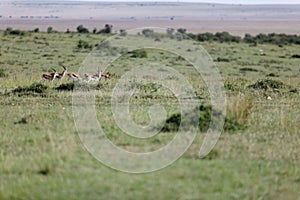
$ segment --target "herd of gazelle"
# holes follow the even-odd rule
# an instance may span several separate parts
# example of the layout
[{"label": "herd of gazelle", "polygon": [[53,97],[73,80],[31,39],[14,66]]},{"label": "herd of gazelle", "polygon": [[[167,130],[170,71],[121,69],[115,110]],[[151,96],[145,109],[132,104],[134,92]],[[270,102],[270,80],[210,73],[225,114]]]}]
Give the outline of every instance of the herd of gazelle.
[{"label": "herd of gazelle", "polygon": [[75,81],[95,82],[99,81],[102,78],[100,77],[104,77],[106,81],[106,79],[110,79],[110,78],[109,74],[103,73],[99,68],[97,74],[92,75],[92,74],[85,73],[84,75],[84,79],[82,79],[80,75],[72,72],[67,73],[67,69],[65,66],[61,66],[63,67],[63,71],[60,73],[59,73],[54,69],[53,68],[51,69],[55,72],[48,74],[42,74],[42,79],[45,81],[52,81],[56,79],[60,80],[65,77],[66,73],[67,75],[67,76]]}]

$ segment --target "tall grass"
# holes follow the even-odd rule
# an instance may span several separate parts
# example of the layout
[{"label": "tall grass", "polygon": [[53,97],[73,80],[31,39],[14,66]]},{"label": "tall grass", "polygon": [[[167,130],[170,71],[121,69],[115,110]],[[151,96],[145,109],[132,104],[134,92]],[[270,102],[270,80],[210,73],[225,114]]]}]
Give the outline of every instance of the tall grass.
[{"label": "tall grass", "polygon": [[248,119],[251,114],[254,102],[254,97],[249,94],[245,94],[239,93],[238,95],[230,97],[228,100],[227,109],[227,115],[229,118],[233,118],[237,120],[236,121],[242,124],[247,124]]}]

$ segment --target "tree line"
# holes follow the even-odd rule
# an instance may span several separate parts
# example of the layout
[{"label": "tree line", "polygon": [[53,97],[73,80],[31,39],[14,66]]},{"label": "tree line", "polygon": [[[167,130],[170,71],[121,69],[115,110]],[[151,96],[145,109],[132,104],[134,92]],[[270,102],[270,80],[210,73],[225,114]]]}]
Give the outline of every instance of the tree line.
[{"label": "tree line", "polygon": [[243,42],[255,45],[260,44],[271,44],[282,45],[295,44],[300,45],[300,36],[295,34],[291,35],[283,33],[271,33],[267,34],[261,33],[256,35],[252,35],[248,33],[243,37],[231,35],[231,34],[227,32],[223,32],[211,33],[205,32],[207,33],[197,33],[199,34],[188,33],[189,37],[190,37],[198,41],[210,41],[227,42],[231,42],[238,43]]},{"label": "tree line", "polygon": [[[206,41],[227,42],[239,43],[241,42],[248,43],[252,45],[263,44],[267,43],[268,44],[275,44],[281,46],[283,45],[294,44],[300,45],[300,35],[293,34],[277,33],[271,33],[267,34],[261,33],[256,35],[252,35],[248,33],[243,36],[244,37],[232,35],[228,32],[220,32],[212,33],[208,32],[202,33],[188,33],[186,29],[182,28],[177,29],[169,28],[166,32],[166,36],[179,39],[185,39],[185,36],[188,36],[193,39],[202,42]],[[76,31],[83,34],[89,33],[98,34],[113,34],[113,25],[109,24],[105,24],[103,28],[98,30],[95,28],[91,31],[87,28],[82,25],[77,26]],[[159,39],[161,35],[157,33],[150,29],[144,29],[141,33],[147,37],[154,37]],[[17,29],[7,28],[4,32],[4,34],[19,35],[25,35],[26,32]],[[47,27],[47,33],[53,33],[57,32],[51,27]],[[126,30],[122,29],[118,31],[123,36],[127,34]],[[37,28],[29,32],[39,32],[39,28]],[[70,29],[67,29],[66,33],[71,33]]]}]

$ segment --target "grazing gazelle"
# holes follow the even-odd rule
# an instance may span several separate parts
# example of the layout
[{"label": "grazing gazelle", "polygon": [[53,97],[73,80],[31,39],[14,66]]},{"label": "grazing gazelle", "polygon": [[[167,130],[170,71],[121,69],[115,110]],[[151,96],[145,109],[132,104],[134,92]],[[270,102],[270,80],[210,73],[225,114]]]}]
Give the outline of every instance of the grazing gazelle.
[{"label": "grazing gazelle", "polygon": [[55,72],[54,73],[48,74],[42,74],[42,79],[45,81],[52,81],[59,75],[56,71],[55,69],[51,69]]},{"label": "grazing gazelle", "polygon": [[81,76],[75,73],[71,72],[67,74],[69,78],[73,79],[75,81],[80,81],[83,79],[80,77]]},{"label": "grazing gazelle", "polygon": [[93,75],[89,74],[88,73],[84,74],[86,82],[87,81],[88,82],[92,81],[93,82],[99,81],[102,76],[102,72],[99,68],[98,71],[98,73]]}]

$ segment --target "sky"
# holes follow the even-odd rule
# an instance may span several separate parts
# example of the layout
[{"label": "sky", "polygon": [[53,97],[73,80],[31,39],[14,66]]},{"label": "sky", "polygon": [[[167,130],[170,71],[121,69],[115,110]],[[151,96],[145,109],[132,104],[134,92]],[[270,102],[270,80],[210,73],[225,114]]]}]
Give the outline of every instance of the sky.
[{"label": "sky", "polygon": [[77,0],[80,1],[100,1],[98,2],[105,1],[119,2],[122,1],[129,1],[148,2],[159,2],[157,1],[164,2],[171,2],[169,1],[176,2],[196,2],[213,3],[217,3],[236,4],[300,4],[300,0]]}]

